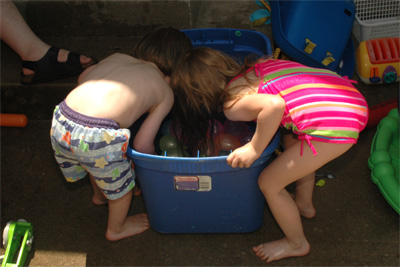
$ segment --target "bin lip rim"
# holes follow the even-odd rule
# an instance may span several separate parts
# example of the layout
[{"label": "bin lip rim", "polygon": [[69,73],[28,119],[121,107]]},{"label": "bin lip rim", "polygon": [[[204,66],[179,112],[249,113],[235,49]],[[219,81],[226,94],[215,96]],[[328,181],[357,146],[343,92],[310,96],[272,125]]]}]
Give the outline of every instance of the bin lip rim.
[{"label": "bin lip rim", "polygon": [[179,31],[185,32],[206,31],[212,30],[215,31],[226,31],[230,32],[237,31],[241,31],[250,33],[251,32],[263,37],[269,41],[270,41],[268,37],[264,34],[256,30],[250,29],[232,28],[228,28],[225,27],[221,28],[186,28]]},{"label": "bin lip rim", "polygon": [[[252,34],[256,35],[261,38],[265,41],[265,48],[261,49],[266,51],[266,53],[261,52],[260,56],[263,55],[271,55],[273,51],[272,52],[271,42],[270,38],[264,34],[256,30],[252,29],[231,28],[228,28],[224,27],[222,28],[190,28],[179,30],[182,32],[186,34],[187,33],[188,34],[196,32],[214,31],[221,32],[227,32],[231,35],[236,35],[236,31],[242,32],[248,34]],[[201,37],[204,38],[204,36]]]},{"label": "bin lip rim", "polygon": [[227,156],[204,157],[177,157],[171,156],[153,155],[139,152],[129,147],[128,148],[127,153],[131,158],[136,159],[155,159],[165,161],[177,161],[175,160],[182,161],[188,161],[190,162],[195,161],[197,162],[202,161],[200,162],[209,161],[222,161],[222,160],[226,161],[227,157]]},{"label": "bin lip rim", "polygon": [[[214,161],[212,162],[221,161],[226,161],[228,156],[201,157],[177,157],[169,156],[155,155],[143,153],[137,151],[128,146],[126,155],[133,159],[140,159],[161,160],[165,162],[168,161],[174,161],[197,162],[201,162]],[[271,140],[269,144],[265,149],[261,155],[256,161],[262,158],[271,154],[278,148],[280,141],[280,135],[278,131]]]}]

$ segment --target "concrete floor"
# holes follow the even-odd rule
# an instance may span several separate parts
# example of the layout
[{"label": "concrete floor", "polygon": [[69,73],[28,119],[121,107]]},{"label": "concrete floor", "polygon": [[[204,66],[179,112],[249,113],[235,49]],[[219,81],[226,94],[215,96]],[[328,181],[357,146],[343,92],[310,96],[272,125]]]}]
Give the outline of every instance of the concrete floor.
[{"label": "concrete floor", "polygon": [[[251,250],[254,245],[281,238],[282,234],[266,205],[262,227],[251,233],[223,234],[162,234],[151,229],[140,235],[115,242],[106,241],[107,207],[94,206],[91,201],[92,190],[88,179],[72,184],[65,181],[53,157],[49,137],[50,121],[53,107],[61,101],[76,84],[76,77],[61,80],[41,85],[23,86],[19,83],[21,63],[18,57],[2,42],[1,51],[1,113],[23,113],[29,116],[29,124],[24,128],[1,127],[1,230],[9,220],[27,219],[34,226],[33,250],[29,252],[26,265],[35,266],[244,266],[266,266]],[[324,187],[315,187],[314,200],[318,215],[312,219],[303,219],[304,231],[311,245],[311,253],[305,257],[284,259],[267,265],[274,266],[399,266],[399,216],[389,205],[371,180],[367,164],[371,143],[377,128],[373,127],[361,132],[358,144],[344,155],[321,168],[318,172],[336,174],[336,179],[326,179]],[[97,57],[101,59],[114,52],[130,53],[137,36],[107,36],[70,38],[42,35],[43,39],[52,44]],[[364,95],[370,106],[398,97],[399,84],[365,86],[360,81],[356,86]],[[205,18],[216,10],[204,9],[203,23],[196,27],[249,27],[243,23],[256,7],[252,6],[233,19],[212,24]],[[134,198],[130,212],[132,214],[146,211],[142,196]],[[270,26],[254,28],[264,33],[272,39]],[[0,254],[4,254],[4,249],[0,248]],[[358,80],[356,74],[353,79]]]}]

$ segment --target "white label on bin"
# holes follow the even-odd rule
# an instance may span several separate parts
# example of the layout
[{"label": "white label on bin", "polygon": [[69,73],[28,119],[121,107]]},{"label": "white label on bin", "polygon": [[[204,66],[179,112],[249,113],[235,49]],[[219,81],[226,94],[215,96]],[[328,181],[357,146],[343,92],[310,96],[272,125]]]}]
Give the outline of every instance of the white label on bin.
[{"label": "white label on bin", "polygon": [[197,191],[211,191],[212,186],[211,177],[209,176],[198,176],[199,178],[199,190]]},{"label": "white label on bin", "polygon": [[210,191],[211,189],[211,177],[207,176],[175,176],[174,179],[174,186],[176,190],[183,191]]}]

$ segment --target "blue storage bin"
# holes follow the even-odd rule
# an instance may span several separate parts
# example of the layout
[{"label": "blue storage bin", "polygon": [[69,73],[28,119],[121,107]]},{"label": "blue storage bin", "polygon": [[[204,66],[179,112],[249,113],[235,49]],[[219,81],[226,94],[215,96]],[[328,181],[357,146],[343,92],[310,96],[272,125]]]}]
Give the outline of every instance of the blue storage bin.
[{"label": "blue storage bin", "polygon": [[[250,168],[232,168],[226,163],[227,156],[209,157],[172,157],[144,154],[128,148],[127,155],[133,159],[138,180],[140,184],[151,227],[155,230],[162,233],[229,233],[252,232],[261,227],[263,218],[265,200],[258,186],[258,177],[263,168],[273,159],[274,152],[280,143],[280,137],[277,133],[259,159],[255,161]],[[233,29],[192,29],[183,31],[192,41],[194,47],[207,46],[221,51],[240,61],[246,56],[252,54],[258,57],[272,54],[270,41],[266,36],[256,31]]]},{"label": "blue storage bin", "polygon": [[242,62],[245,57],[249,55],[263,56],[264,55],[272,55],[271,43],[267,36],[259,32],[251,30],[217,28],[215,29],[194,29],[182,30],[192,41],[193,47],[210,47],[221,51],[235,58],[238,62]]},{"label": "blue storage bin", "polygon": [[[353,0],[339,0],[335,1],[329,0],[302,1],[271,0],[272,31],[274,40],[276,44],[288,57],[305,65],[318,68],[326,68],[336,72],[341,75],[351,77],[353,76],[355,61],[354,45],[351,38],[351,34],[356,12],[355,6]],[[335,59],[331,62],[329,59]]]},{"label": "blue storage bin", "polygon": [[258,177],[263,168],[273,159],[274,152],[280,143],[280,137],[277,133],[259,159],[254,162],[250,168],[232,168],[226,163],[227,156],[197,158],[193,157],[167,157],[140,153],[128,147],[127,155],[133,159],[138,180],[140,184],[151,227],[155,230],[162,233],[239,233],[255,231],[262,226],[265,200],[258,186]]}]

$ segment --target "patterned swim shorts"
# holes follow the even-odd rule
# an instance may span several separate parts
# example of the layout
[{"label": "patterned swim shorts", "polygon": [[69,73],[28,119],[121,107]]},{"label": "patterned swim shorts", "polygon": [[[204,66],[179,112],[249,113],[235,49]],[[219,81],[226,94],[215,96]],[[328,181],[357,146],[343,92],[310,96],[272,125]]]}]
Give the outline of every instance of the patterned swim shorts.
[{"label": "patterned swim shorts", "polygon": [[94,180],[103,192],[106,198],[113,200],[120,198],[132,189],[135,185],[135,174],[133,170],[131,160],[126,156],[130,135],[129,129],[120,129],[118,124],[112,120],[95,118],[78,113],[74,111],[63,101],[54,111],[50,135],[55,157],[65,177],[68,182],[74,182],[83,178],[89,173],[93,176]]}]

